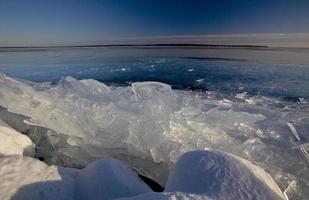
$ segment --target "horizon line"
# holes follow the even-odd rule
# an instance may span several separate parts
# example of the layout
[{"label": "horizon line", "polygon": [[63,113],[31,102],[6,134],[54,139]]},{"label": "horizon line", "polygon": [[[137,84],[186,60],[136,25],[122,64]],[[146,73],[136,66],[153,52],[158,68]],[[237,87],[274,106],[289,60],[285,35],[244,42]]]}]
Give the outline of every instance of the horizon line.
[{"label": "horizon line", "polygon": [[36,42],[32,41],[13,43],[6,41],[2,41],[2,46],[0,43],[0,48],[18,48],[61,47],[72,47],[117,46],[135,46],[167,45],[210,46],[257,46],[280,47],[309,47],[309,33],[235,33],[233,34],[223,34],[177,35],[148,36],[140,37],[126,37],[116,38],[100,39],[96,38],[80,41],[69,41],[65,42],[55,41],[38,41]]},{"label": "horizon line", "polygon": [[233,44],[206,44],[186,43],[154,43],[134,44],[127,44],[123,43],[125,44],[95,44],[75,45],[49,45],[35,46],[37,45],[31,46],[0,46],[0,48],[5,49],[12,49],[17,48],[21,49],[26,48],[64,48],[69,47],[67,48],[72,48],[77,47],[75,48],[92,47],[203,47],[224,48],[268,48],[271,46],[263,45],[251,45],[239,44],[241,45]]}]

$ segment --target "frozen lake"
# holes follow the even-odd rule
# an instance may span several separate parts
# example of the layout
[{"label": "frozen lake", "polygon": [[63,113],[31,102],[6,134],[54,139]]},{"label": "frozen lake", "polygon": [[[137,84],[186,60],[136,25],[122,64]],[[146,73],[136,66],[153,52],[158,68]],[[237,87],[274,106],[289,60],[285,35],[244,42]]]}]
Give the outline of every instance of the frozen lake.
[{"label": "frozen lake", "polygon": [[157,81],[169,84],[176,89],[185,89],[209,91],[219,91],[226,95],[246,92],[251,95],[260,95],[280,97],[285,100],[296,101],[300,98],[309,98],[309,64],[306,60],[309,56],[308,49],[253,48],[213,48],[191,47],[106,47],[68,48],[42,48],[0,49],[0,72],[5,73],[11,76],[39,82],[51,82],[56,83],[62,76],[72,76],[78,79],[90,78],[98,80],[106,84],[125,85],[132,82],[141,81]]}]

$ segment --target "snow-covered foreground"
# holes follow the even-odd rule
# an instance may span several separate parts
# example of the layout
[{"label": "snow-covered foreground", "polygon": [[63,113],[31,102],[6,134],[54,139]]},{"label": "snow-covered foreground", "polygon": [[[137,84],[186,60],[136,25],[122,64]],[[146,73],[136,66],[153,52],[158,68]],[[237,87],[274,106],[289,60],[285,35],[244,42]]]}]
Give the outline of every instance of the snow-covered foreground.
[{"label": "snow-covered foreground", "polygon": [[44,163],[29,157],[11,156],[4,157],[0,159],[0,199],[5,200],[54,200],[58,199],[67,200],[102,200],[113,199],[142,200],[147,199],[151,200],[168,199],[239,200],[259,199],[260,200],[283,200],[284,198],[279,188],[268,174],[260,168],[241,158],[227,154],[218,152],[202,151],[197,151],[184,154],[176,164],[174,172],[169,177],[164,193],[153,193],[126,164],[114,159],[107,159],[95,161],[82,170],[76,170],[53,166],[48,166]]},{"label": "snow-covered foreground", "polygon": [[[266,170],[290,199],[309,199],[309,153],[308,135],[309,125],[309,106],[304,98],[297,104],[264,97],[251,97],[243,93],[229,99],[225,99],[213,93],[172,90],[170,86],[162,83],[154,82],[139,82],[127,87],[109,87],[104,84],[94,80],[77,80],[71,77],[62,78],[57,85],[50,85],[42,83],[35,83],[14,79],[5,75],[0,74],[0,105],[9,111],[1,111],[0,119],[18,131],[27,135],[36,145],[36,157],[40,157],[45,163],[73,167],[83,167],[92,161],[110,156],[126,162],[138,173],[154,179],[162,185],[166,183],[169,172],[181,154],[194,150],[219,150],[243,157]],[[24,115],[24,118],[18,117],[19,123],[14,122],[15,118],[9,112]]]}]

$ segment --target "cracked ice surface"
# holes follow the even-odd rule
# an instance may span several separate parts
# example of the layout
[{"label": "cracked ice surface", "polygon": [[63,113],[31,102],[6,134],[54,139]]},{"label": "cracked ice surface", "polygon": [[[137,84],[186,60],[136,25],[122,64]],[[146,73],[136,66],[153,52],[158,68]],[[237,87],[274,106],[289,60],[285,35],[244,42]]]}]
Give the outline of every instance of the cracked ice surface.
[{"label": "cracked ice surface", "polygon": [[298,104],[289,103],[261,96],[250,97],[245,94],[240,94],[235,97],[225,98],[220,97],[213,93],[172,90],[170,86],[162,83],[154,82],[139,82],[127,87],[108,86],[95,80],[77,80],[71,77],[64,78],[55,85],[40,87],[36,84],[31,84],[13,79],[5,75],[0,75],[0,105],[12,112],[31,117],[33,121],[38,121],[40,125],[55,131],[67,139],[58,146],[65,145],[65,148],[56,149],[66,158],[62,160],[66,166],[71,166],[70,158],[79,159],[83,164],[99,158],[110,156],[129,162],[139,173],[148,175],[162,184],[166,182],[168,169],[172,167],[179,156],[188,151],[200,149],[211,149],[225,151],[245,158],[260,166],[270,173],[281,189],[291,191],[291,187],[298,192],[288,192],[287,196],[292,193],[291,199],[307,199],[309,183],[308,143],[309,105],[303,101]]}]

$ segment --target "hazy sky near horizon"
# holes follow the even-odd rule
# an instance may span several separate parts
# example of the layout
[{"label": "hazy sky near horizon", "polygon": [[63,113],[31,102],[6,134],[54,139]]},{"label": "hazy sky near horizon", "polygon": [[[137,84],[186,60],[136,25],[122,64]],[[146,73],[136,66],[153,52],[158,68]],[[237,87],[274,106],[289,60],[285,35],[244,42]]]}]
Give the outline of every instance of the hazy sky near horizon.
[{"label": "hazy sky near horizon", "polygon": [[183,35],[226,34],[271,33],[309,33],[309,0],[303,0],[151,0],[28,0],[0,0],[0,46],[50,45],[68,45],[92,43],[120,38]]}]

